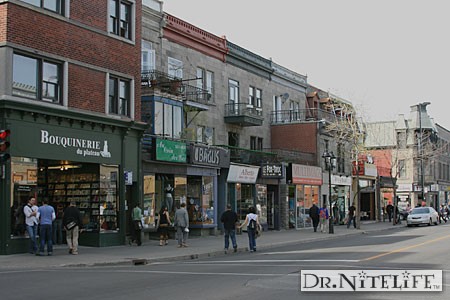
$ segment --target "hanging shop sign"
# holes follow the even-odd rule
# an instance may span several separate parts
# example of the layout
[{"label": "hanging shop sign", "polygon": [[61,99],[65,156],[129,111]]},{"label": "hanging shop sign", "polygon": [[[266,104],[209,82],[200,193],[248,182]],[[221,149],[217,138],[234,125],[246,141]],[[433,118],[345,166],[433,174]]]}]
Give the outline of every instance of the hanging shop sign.
[{"label": "hanging shop sign", "polygon": [[332,173],[331,177],[331,181],[332,185],[350,186],[352,185],[352,179],[350,176],[334,175]]},{"label": "hanging shop sign", "polygon": [[223,168],[229,166],[230,160],[229,151],[225,149],[216,147],[200,145],[191,145],[189,150],[190,162],[194,164],[211,166]]},{"label": "hanging shop sign", "polygon": [[247,166],[230,165],[229,171],[227,179],[227,182],[244,183],[249,183],[254,184],[256,181],[258,175],[259,169],[259,167]]},{"label": "hanging shop sign", "polygon": [[303,165],[295,164],[290,164],[288,180],[291,180],[292,183],[297,184],[320,185],[323,183],[322,176],[322,169],[319,167]]},{"label": "hanging shop sign", "polygon": [[281,164],[263,164],[261,167],[261,178],[275,178],[277,179],[282,178],[284,177],[283,170],[283,165]]},{"label": "hanging shop sign", "polygon": [[186,163],[187,159],[186,150],[186,143],[178,142],[170,140],[156,139],[156,160],[163,161],[182,163]]}]

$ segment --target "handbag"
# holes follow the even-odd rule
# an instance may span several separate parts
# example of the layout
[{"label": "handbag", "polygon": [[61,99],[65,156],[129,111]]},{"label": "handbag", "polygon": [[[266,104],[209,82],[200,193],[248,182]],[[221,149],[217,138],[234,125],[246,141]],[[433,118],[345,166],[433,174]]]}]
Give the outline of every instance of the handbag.
[{"label": "handbag", "polygon": [[77,226],[77,223],[75,221],[71,221],[65,225],[66,230],[71,230]]}]

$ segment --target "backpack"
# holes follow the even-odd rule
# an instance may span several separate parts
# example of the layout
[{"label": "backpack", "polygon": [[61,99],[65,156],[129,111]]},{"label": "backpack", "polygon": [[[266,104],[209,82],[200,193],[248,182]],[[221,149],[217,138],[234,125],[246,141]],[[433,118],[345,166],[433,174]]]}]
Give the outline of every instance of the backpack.
[{"label": "backpack", "polygon": [[256,220],[252,219],[252,221],[251,219],[248,225],[248,228],[251,229],[256,229],[257,225]]},{"label": "backpack", "polygon": [[325,209],[320,210],[320,214],[319,212],[320,218],[325,219],[326,217],[326,213]]}]

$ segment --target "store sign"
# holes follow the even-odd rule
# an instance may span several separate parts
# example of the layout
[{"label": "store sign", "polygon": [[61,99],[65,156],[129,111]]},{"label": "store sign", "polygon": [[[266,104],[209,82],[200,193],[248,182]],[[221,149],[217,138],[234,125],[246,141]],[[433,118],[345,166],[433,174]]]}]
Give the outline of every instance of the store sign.
[{"label": "store sign", "polygon": [[168,140],[156,139],[156,160],[173,162],[182,163],[186,163],[187,159],[186,152],[186,145],[185,143]]},{"label": "store sign", "polygon": [[365,176],[369,176],[376,177],[378,174],[377,170],[376,165],[367,163],[364,163],[364,174]]},{"label": "store sign", "polygon": [[56,147],[68,149],[72,149],[75,151],[76,155],[86,157],[86,156],[95,157],[111,158],[111,154],[108,149],[108,141],[106,140],[103,141],[78,138],[67,136],[62,136],[53,134],[46,130],[40,130],[40,144],[50,145]]},{"label": "store sign", "polygon": [[228,175],[227,182],[245,183],[249,183],[254,184],[256,181],[258,175],[259,167],[244,166],[230,165],[230,167]]},{"label": "store sign", "polygon": [[322,177],[322,170],[320,167],[301,165],[295,164],[291,164],[291,173],[292,177],[291,179],[293,184],[305,184],[318,185],[322,185],[323,182]]},{"label": "store sign", "polygon": [[410,184],[405,184],[399,183],[397,186],[397,191],[412,191],[412,185]]},{"label": "store sign", "polygon": [[218,167],[228,167],[230,162],[229,151],[221,148],[208,146],[198,145],[190,145],[190,162],[193,164],[206,165]]},{"label": "store sign", "polygon": [[283,170],[283,165],[281,164],[263,164],[261,167],[261,178],[282,178],[284,177]]},{"label": "store sign", "polygon": [[331,177],[331,181],[332,185],[350,186],[352,185],[352,179],[350,176],[332,175]]}]

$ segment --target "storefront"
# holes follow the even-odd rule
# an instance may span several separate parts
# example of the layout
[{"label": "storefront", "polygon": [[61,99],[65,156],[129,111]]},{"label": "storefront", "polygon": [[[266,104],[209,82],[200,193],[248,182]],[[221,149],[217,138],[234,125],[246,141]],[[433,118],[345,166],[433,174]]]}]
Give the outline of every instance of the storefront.
[{"label": "storefront", "polygon": [[154,161],[143,161],[144,171],[144,228],[148,231],[153,231],[162,207],[168,207],[171,218],[173,218],[175,211],[181,204],[185,202],[189,217],[189,225],[192,235],[209,233],[209,230],[217,227],[217,203],[218,171],[221,167],[229,164],[229,155],[227,150],[213,146],[192,145],[186,146],[186,143],[156,138],[154,142]]},{"label": "storefront", "polygon": [[290,164],[287,170],[287,174],[286,178],[289,184],[289,190],[288,195],[289,203],[289,228],[294,228],[298,229],[310,227],[312,226],[312,222],[309,216],[309,209],[315,202],[318,206],[322,204],[319,201],[319,195],[320,187],[323,183],[322,176],[322,171],[320,167],[294,164]]},{"label": "storefront", "polygon": [[267,225],[267,229],[279,229],[280,219],[280,196],[279,198],[280,190],[280,181],[285,178],[285,166],[281,163],[267,163],[261,165],[261,171],[257,183],[257,204],[261,207],[265,207],[264,211],[267,211],[267,215],[262,215],[261,218]]},{"label": "storefront", "polygon": [[349,207],[351,205],[350,200],[350,195],[352,180],[351,176],[334,175],[334,173],[331,177],[332,190],[331,188],[332,193],[331,198],[332,202],[333,216],[336,224],[343,224],[346,215]]},{"label": "storefront", "polygon": [[264,185],[256,185],[256,182],[260,168],[258,166],[238,165],[231,162],[228,172],[227,180],[228,200],[234,210],[235,209],[238,215],[240,223],[243,223],[250,207],[255,207],[256,212],[260,218],[266,216],[267,216],[267,206],[261,206],[261,203],[257,203],[257,197],[261,201],[266,201],[266,196],[265,194],[267,191]]},{"label": "storefront", "polygon": [[[4,124],[11,132],[10,160],[6,165],[1,183],[2,203],[2,223],[1,246],[1,254],[27,252],[29,240],[27,234],[17,228],[15,212],[21,209],[30,197],[35,197],[40,205],[42,199],[47,199],[57,212],[58,218],[71,201],[75,201],[82,215],[84,233],[80,237],[80,244],[87,246],[107,246],[124,244],[128,228],[126,217],[127,204],[140,200],[140,171],[138,161],[140,154],[140,135],[142,130],[130,122],[118,121],[98,117],[89,121],[74,113],[64,117],[59,112],[29,112],[10,109]],[[56,243],[64,243],[63,232],[58,221]],[[128,176],[127,186],[125,182],[125,171]]]}]

